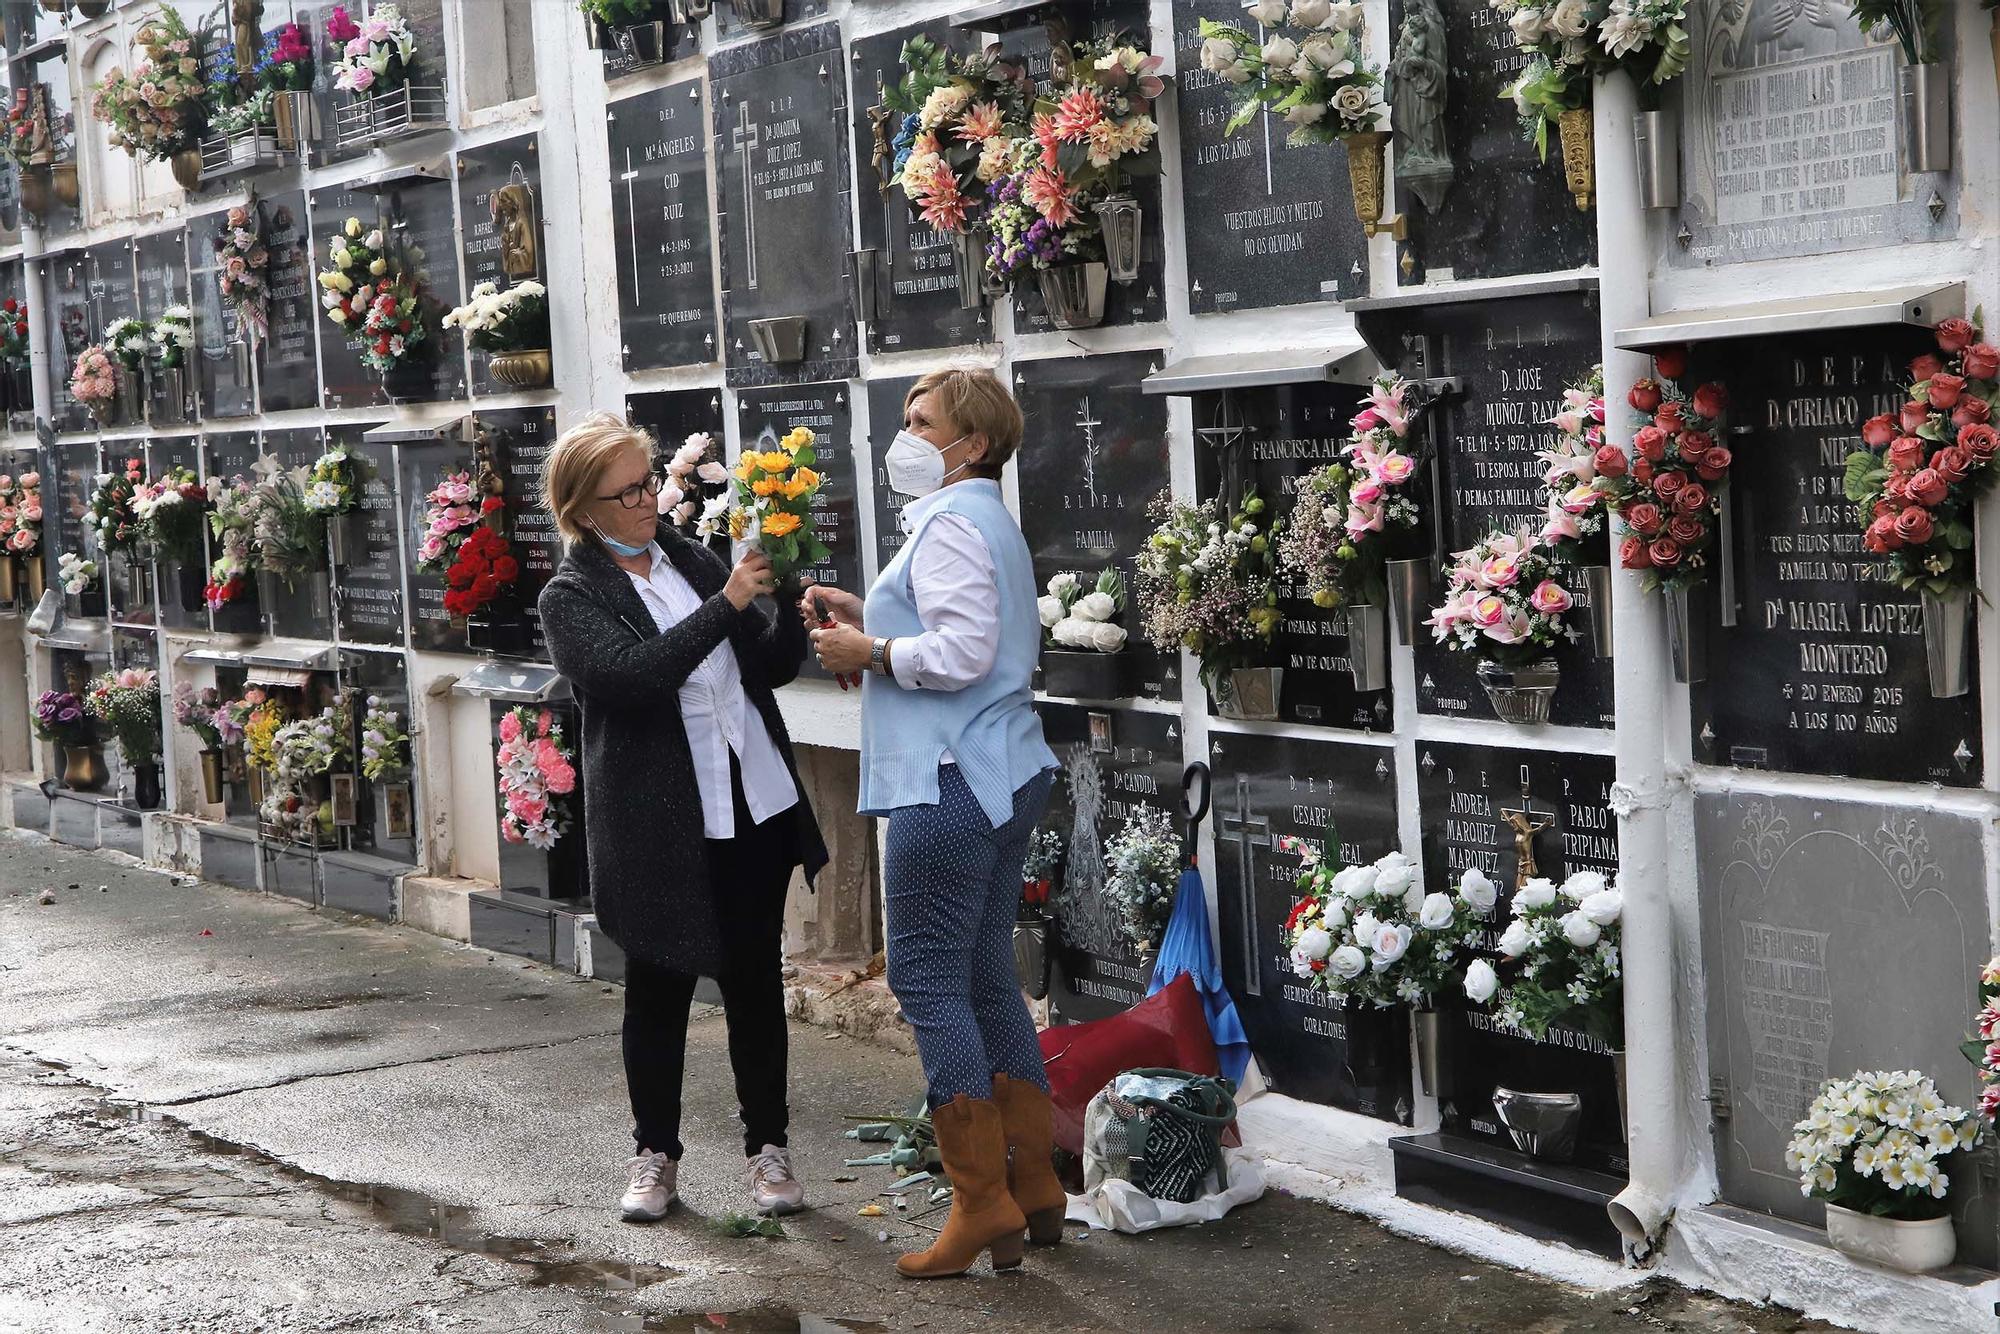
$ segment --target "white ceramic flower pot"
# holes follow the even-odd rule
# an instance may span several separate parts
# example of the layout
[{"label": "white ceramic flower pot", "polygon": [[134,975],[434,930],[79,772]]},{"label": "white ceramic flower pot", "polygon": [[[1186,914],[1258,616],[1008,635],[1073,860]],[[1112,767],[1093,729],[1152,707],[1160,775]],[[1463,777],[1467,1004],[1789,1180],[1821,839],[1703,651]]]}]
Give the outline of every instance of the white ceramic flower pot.
[{"label": "white ceramic flower pot", "polygon": [[1897,1220],[1859,1213],[1830,1203],[1826,1206],[1828,1238],[1838,1251],[1857,1259],[1907,1272],[1923,1272],[1947,1266],[1955,1258],[1956,1244],[1954,1225],[1950,1216],[1924,1220]]}]

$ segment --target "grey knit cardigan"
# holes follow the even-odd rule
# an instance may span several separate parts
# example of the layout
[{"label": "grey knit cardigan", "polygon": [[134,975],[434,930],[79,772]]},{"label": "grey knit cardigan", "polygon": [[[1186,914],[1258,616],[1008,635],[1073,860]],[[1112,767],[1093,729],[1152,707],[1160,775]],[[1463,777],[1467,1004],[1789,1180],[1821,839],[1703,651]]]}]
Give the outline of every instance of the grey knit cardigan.
[{"label": "grey knit cardigan", "polygon": [[739,613],[721,593],[729,573],[719,557],[662,522],[656,541],[703,601],[700,608],[662,634],[626,574],[594,540],[573,543],[537,602],[552,661],[570,683],[580,708],[582,777],[589,884],[599,923],[630,957],[674,971],[713,976],[722,962],[717,914],[737,887],[709,885],[700,796],[677,694],[690,674],[726,637],[735,650],[745,690],[792,773],[801,798],[791,812],[796,850],[809,881],[829,860],[773,692],[794,680],[807,648],[805,626],[781,599],[774,618],[754,604]]}]

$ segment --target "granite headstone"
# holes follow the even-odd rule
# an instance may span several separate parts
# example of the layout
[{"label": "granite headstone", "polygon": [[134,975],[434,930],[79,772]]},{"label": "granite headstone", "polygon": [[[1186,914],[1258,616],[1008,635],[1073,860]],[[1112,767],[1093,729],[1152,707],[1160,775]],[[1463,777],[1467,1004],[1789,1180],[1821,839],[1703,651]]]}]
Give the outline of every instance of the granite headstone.
[{"label": "granite headstone", "polygon": [[328,446],[344,446],[353,458],[360,481],[359,522],[353,525],[360,539],[346,566],[338,570],[335,581],[336,613],[341,641],[384,646],[401,646],[404,642],[403,608],[404,582],[398,496],[393,445],[363,440],[367,425],[344,423],[328,427]]},{"label": "granite headstone", "polygon": [[623,363],[627,371],[677,365],[712,364],[720,358],[708,195],[707,126],[699,80],[688,80],[613,103],[606,113],[614,218],[623,217],[615,232]]}]

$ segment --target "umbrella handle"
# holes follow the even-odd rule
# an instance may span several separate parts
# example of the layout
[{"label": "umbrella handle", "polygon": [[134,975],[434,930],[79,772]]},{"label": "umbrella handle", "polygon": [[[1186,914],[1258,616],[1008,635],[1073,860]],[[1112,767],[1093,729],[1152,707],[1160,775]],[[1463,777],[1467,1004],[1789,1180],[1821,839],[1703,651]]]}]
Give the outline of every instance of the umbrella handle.
[{"label": "umbrella handle", "polygon": [[1186,766],[1183,774],[1179,816],[1186,828],[1186,833],[1191,841],[1196,828],[1209,812],[1211,800],[1211,773],[1208,765],[1200,760]]}]

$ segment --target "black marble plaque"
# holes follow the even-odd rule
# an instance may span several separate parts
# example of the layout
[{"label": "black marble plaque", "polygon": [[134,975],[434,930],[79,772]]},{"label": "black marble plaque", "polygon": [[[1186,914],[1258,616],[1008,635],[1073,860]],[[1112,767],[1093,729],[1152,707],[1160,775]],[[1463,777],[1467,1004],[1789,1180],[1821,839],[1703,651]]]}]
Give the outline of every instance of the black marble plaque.
[{"label": "black marble plaque", "polygon": [[462,301],[459,266],[459,232],[451,181],[412,175],[382,187],[381,200],[385,239],[391,262],[416,281],[429,334],[425,350],[416,363],[429,369],[429,384],[410,396],[432,401],[464,398],[468,390],[462,334],[442,327],[442,315]]},{"label": "black marble plaque", "polygon": [[1138,807],[1150,807],[1174,814],[1178,809],[1183,758],[1179,718],[1175,714],[1124,709],[1092,711],[1076,705],[1045,703],[1038,705],[1046,739],[1064,766],[1056,775],[1042,827],[1058,832],[1067,850],[1080,850],[1074,869],[1064,860],[1049,900],[1052,1018],[1057,1022],[1083,1022],[1123,1012],[1146,997],[1153,969],[1129,943],[1102,891],[1104,846]]},{"label": "black marble plaque", "polygon": [[[533,233],[537,249],[538,269],[534,277],[540,281],[545,270],[540,249],[547,234],[539,225],[542,194],[538,154],[539,136],[532,133],[458,152],[456,160],[463,220],[460,249],[467,294],[479,283],[490,281],[503,290],[514,282],[502,268],[500,229],[492,214],[493,194],[509,184],[525,184],[535,200],[537,225]],[[486,368],[491,354],[476,348],[467,348],[472,364],[472,382],[483,393],[515,391],[490,380]]]},{"label": "black marble plaque", "polygon": [[[94,439],[70,439],[54,445],[54,494],[44,497],[44,551],[49,553],[47,587],[58,587],[56,556],[73,551],[99,563],[101,576],[104,554],[96,531],[89,521],[88,504],[102,466],[98,442]],[[81,614],[74,595],[65,597],[70,614]],[[98,586],[100,614],[103,605],[101,577]]]},{"label": "black marble plaque", "polygon": [[[363,650],[343,647],[341,654],[341,682],[358,695],[353,709],[358,732],[372,697],[380,700],[382,708],[397,716],[400,729],[409,734],[412,716],[408,675],[403,656],[395,651]],[[389,828],[387,801],[389,785],[401,785],[414,803],[421,776],[413,767],[375,779],[361,775],[361,792],[357,801],[358,824],[350,832],[350,846],[399,862],[413,865],[418,858],[414,831],[392,837]],[[411,742],[403,746],[404,761],[411,759]]]},{"label": "black marble plaque", "polygon": [[[369,191],[335,187],[312,192],[310,199],[311,227],[299,235],[305,292],[299,300],[298,316],[317,321],[319,377],[322,406],[330,408],[377,406],[386,402],[379,377],[360,359],[363,340],[359,332],[347,333],[326,318],[319,304],[316,272],[330,265],[331,239],[341,232],[350,217],[358,219],[366,231],[380,225],[378,198]],[[267,368],[278,358],[267,355],[264,362]]]},{"label": "black marble plaque", "polygon": [[102,330],[93,320],[85,274],[86,268],[84,251],[66,251],[42,261],[43,310],[39,315],[50,352],[50,374],[55,426],[59,430],[85,430],[92,420],[87,410],[70,395],[68,383],[78,353],[101,338]]},{"label": "black marble plaque", "polygon": [[719,354],[708,193],[707,132],[700,81],[690,79],[611,104],[606,116],[612,184],[615,250],[617,254],[623,364],[627,370],[717,362]]},{"label": "black marble plaque", "polygon": [[1348,175],[1345,150],[1333,145],[1287,146],[1283,119],[1266,114],[1231,136],[1222,131],[1235,110],[1230,85],[1201,67],[1199,25],[1204,19],[1244,26],[1252,23],[1237,0],[1174,0],[1175,78],[1187,228],[1189,309],[1195,314],[1336,300],[1367,294],[1367,240],[1340,187]]},{"label": "black marble plaque", "polygon": [[[137,298],[140,318],[155,324],[168,307],[190,305],[190,294],[186,228],[175,228],[139,237],[133,243],[137,282]],[[191,349],[184,359],[185,376],[191,387],[197,376],[196,364],[199,354],[200,335],[197,331],[197,349]],[[163,382],[151,385],[151,408],[157,415],[166,403]],[[246,384],[243,388],[247,412],[247,388]],[[188,410],[198,410],[191,403]]]},{"label": "black marble plaque", "polygon": [[[204,592],[206,577],[206,545],[198,544],[191,557],[183,559],[163,554],[156,556],[155,563],[161,624],[171,628],[207,628],[208,623]],[[183,467],[199,476],[200,470],[198,437],[188,436],[154,437],[146,446],[149,476],[161,476],[171,467]]]},{"label": "black marble plaque", "polygon": [[[1202,499],[1215,494],[1226,478],[1225,494],[1235,496],[1241,484],[1253,484],[1269,506],[1264,523],[1290,515],[1303,477],[1338,458],[1361,398],[1354,387],[1309,384],[1196,395],[1192,402],[1195,415],[1197,490]],[[1274,643],[1278,664],[1285,668],[1280,715],[1288,721],[1387,731],[1392,725],[1391,690],[1356,691],[1350,665],[1346,611],[1320,609],[1288,582],[1280,580],[1282,623]]]},{"label": "black marble plaque", "polygon": [[[865,591],[854,463],[855,451],[852,436],[852,410],[845,381],[741,391],[737,396],[742,447],[751,449],[766,426],[781,437],[797,426],[809,427],[816,435],[814,469],[824,479],[813,503],[815,533],[831,552],[825,564],[799,567],[798,577],[858,592]],[[823,677],[827,675],[809,656],[801,669],[801,675]]]},{"label": "black marble plaque", "polygon": [[[720,390],[708,388],[637,393],[626,400],[627,421],[652,433],[655,440],[654,462],[656,469],[663,472],[667,463],[690,435],[698,432],[710,435],[716,459],[724,455],[724,418]],[[727,560],[730,542],[725,534],[709,539],[709,547]],[[701,490],[703,498],[722,493],[722,486],[702,483]],[[692,523],[681,530],[692,537]]]},{"label": "black marble plaque", "polygon": [[[990,305],[982,304],[970,310],[962,308],[954,275],[951,237],[915,218],[900,187],[883,188],[883,175],[893,164],[873,161],[875,139],[870,110],[882,105],[882,88],[899,80],[905,71],[898,57],[906,40],[921,35],[942,48],[964,52],[966,38],[944,21],[936,20],[857,40],[851,45],[851,105],[863,111],[853,117],[853,150],[859,196],[860,247],[878,251],[877,320],[867,328],[870,351],[877,353],[948,347],[991,339]],[[899,128],[902,116],[883,107],[892,139]]]},{"label": "black marble plaque", "polygon": [[[282,577],[276,583],[278,606],[264,608],[271,618],[273,632],[279,636],[327,640],[333,637],[333,601],[328,556],[324,546],[312,569],[295,576],[288,584]],[[264,452],[288,472],[310,469],[324,449],[324,436],[318,427],[267,431],[263,435]]]},{"label": "black marble plaque", "polygon": [[[192,220],[185,234],[185,272],[181,275],[189,290],[185,299],[192,312],[195,343],[187,357],[187,366],[204,418],[251,416],[256,410],[251,348],[239,332],[233,308],[223,300],[218,285],[219,272],[214,240],[225,231],[226,210]],[[145,282],[146,256],[141,253],[142,286]]]},{"label": "black marble plaque", "polygon": [[[851,295],[846,102],[838,24],[826,22],[721,51],[710,59],[720,210],[716,223],[720,236],[727,377],[732,385],[837,380],[855,376],[858,366]],[[806,320],[803,361],[772,365],[755,349],[751,320],[800,316]]]},{"label": "black marble plaque", "polygon": [[[1140,380],[1160,365],[1159,352],[1131,352],[1081,358],[1016,363],[1013,388],[1026,419],[1026,434],[1016,459],[1023,530],[1033,556],[1039,585],[1060,571],[1076,571],[1089,583],[1107,565],[1119,564],[1135,597],[1134,556],[1152,529],[1146,506],[1169,482],[1166,399],[1141,393]],[[1131,599],[1121,621],[1129,633],[1130,679],[1146,697],[1180,699],[1179,651],[1160,653],[1144,641],[1136,608]]]},{"label": "black marble plaque", "polygon": [[889,446],[904,424],[904,399],[919,377],[908,376],[869,380],[867,384],[870,428],[868,445],[872,484],[874,539],[870,582],[893,560],[907,539],[899,524],[902,509],[909,499],[889,487],[885,460]]},{"label": "black marble plaque", "polygon": [[1398,847],[1394,753],[1378,746],[1211,732],[1210,761],[1213,771],[1214,882],[1218,899],[1219,958],[1254,1053],[1279,1093],[1407,1125],[1413,1112],[1408,1022],[1402,1009],[1340,1006],[1293,975],[1282,927],[1298,897],[1299,855],[1278,846],[1287,835],[1323,846],[1330,824],[1335,827],[1346,864],[1373,860]]},{"label": "black marble plaque", "polygon": [[486,619],[496,635],[491,642],[496,651],[547,660],[546,642],[542,634],[537,598],[561,561],[562,541],[552,517],[542,508],[539,499],[543,462],[556,433],[553,407],[481,411],[476,418],[478,428],[491,434],[505,482],[506,531],[520,570],[515,586],[488,608]]},{"label": "black marble plaque", "polygon": [[[1920,597],[1890,582],[1891,564],[1862,550],[1854,508],[1843,494],[1844,457],[1859,445],[1859,425],[1871,416],[1901,408],[1909,358],[1933,346],[1922,332],[1890,327],[1843,333],[1799,334],[1780,343],[1754,340],[1703,347],[1695,375],[1723,380],[1735,400],[1729,420],[1747,432],[1736,436],[1728,504],[1736,623],[1712,628],[1706,682],[1691,690],[1695,757],[1713,764],[1977,787],[1982,773],[1979,691],[1939,700],[1929,694]],[[1703,618],[1717,620],[1725,589],[1712,583]]]},{"label": "black marble plaque", "polygon": [[471,447],[448,441],[402,442],[396,446],[398,500],[403,514],[405,594],[411,649],[463,653],[469,651],[464,630],[454,628],[443,602],[445,585],[443,573],[424,573],[417,568],[417,548],[426,527],[426,496],[450,471],[475,471]]},{"label": "black marble plaque", "polygon": [[[338,347],[343,343],[332,324],[316,329],[323,317],[317,304],[314,233],[308,222],[304,192],[290,191],[259,201],[270,261],[267,273],[269,335],[260,347],[259,396],[264,411],[310,408],[320,402],[318,367],[324,363],[322,354],[316,353],[316,334],[323,334]],[[321,220],[321,246],[348,214],[342,213],[329,223]],[[348,372],[350,378],[359,374],[357,368]]]},{"label": "black marble plaque", "polygon": [[101,340],[113,322],[122,318],[140,316],[132,241],[122,239],[102,242],[84,250],[84,283],[91,323],[93,341]]},{"label": "black marble plaque", "polygon": [[[1445,524],[1442,546],[1446,553],[1467,548],[1495,529],[1541,528],[1547,506],[1536,451],[1556,439],[1546,421],[1560,409],[1562,389],[1600,361],[1600,336],[1594,288],[1484,301],[1427,304],[1360,313],[1373,343],[1401,348],[1399,371],[1407,376],[1459,376],[1464,391],[1440,404],[1427,427],[1438,444]],[[1571,643],[1555,655],[1563,675],[1550,712],[1552,723],[1579,726],[1610,726],[1614,720],[1611,662],[1591,652],[1588,591],[1579,577],[1570,583],[1580,609],[1566,617]],[[1415,639],[1419,707],[1422,712],[1477,718],[1496,716],[1476,680],[1473,655],[1446,649],[1421,628]],[[1432,595],[1441,600],[1446,580],[1439,570]]]},{"label": "black marble plaque", "polygon": [[399,498],[392,445],[362,440],[368,424],[344,424],[328,427],[328,446],[343,445],[349,450],[362,486],[358,522],[350,520],[360,539],[347,564],[335,573],[335,607],[341,641],[398,647],[404,643],[402,545],[398,522]]},{"label": "black marble plaque", "polygon": [[[1395,207],[1409,218],[1410,240],[1398,246],[1399,262],[1406,254],[1415,260],[1410,271],[1397,267],[1400,283],[1493,277],[1574,269],[1596,263],[1596,220],[1593,211],[1578,209],[1566,185],[1556,129],[1550,126],[1547,162],[1524,135],[1512,99],[1501,95],[1530,59],[1517,49],[1506,20],[1484,0],[1427,0],[1421,5],[1395,0],[1390,9],[1392,33],[1398,33],[1413,8],[1442,19],[1447,52],[1445,144],[1456,173],[1437,213],[1430,213],[1408,188],[1398,182]],[[1395,147],[1400,151],[1404,137],[1399,129]]]},{"label": "black marble plaque", "polygon": [[[254,483],[257,476],[254,469],[261,452],[260,433],[254,430],[207,433],[204,437],[206,459],[202,476],[219,478],[228,483],[239,477]],[[245,572],[241,594],[212,615],[212,625],[217,632],[239,634],[259,634],[265,630],[263,610],[260,606],[254,572]],[[219,544],[211,536],[211,559],[219,550]]]},{"label": "black marble plaque", "polygon": [[[1483,950],[1499,969],[1503,987],[1514,972],[1500,963],[1495,944],[1510,917],[1507,902],[1522,880],[1519,826],[1540,827],[1527,836],[1536,874],[1560,884],[1575,871],[1596,870],[1615,880],[1618,870],[1618,830],[1608,799],[1615,769],[1612,757],[1420,741],[1416,749],[1426,891],[1454,894],[1465,870],[1476,867],[1499,886],[1499,900],[1488,917]],[[1540,1041],[1496,1024],[1490,1007],[1472,1007],[1456,995],[1442,997],[1444,1085],[1439,1094],[1444,1129],[1510,1148],[1515,1147],[1491,1106],[1495,1085],[1530,1091],[1576,1091],[1584,1094],[1584,1119],[1577,1161],[1583,1165],[1622,1173],[1625,1162],[1613,1067],[1604,1047],[1581,1032],[1554,1028]]]}]

